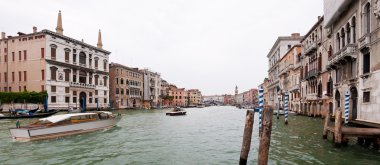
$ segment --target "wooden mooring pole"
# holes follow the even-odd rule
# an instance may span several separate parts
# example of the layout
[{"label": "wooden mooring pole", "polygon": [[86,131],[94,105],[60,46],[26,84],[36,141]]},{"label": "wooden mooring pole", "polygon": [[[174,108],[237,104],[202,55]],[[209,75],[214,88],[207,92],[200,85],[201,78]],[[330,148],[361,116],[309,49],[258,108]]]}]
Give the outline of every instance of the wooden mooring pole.
[{"label": "wooden mooring pole", "polygon": [[273,112],[273,108],[268,106],[266,106],[263,111],[262,134],[260,138],[259,150],[258,157],[258,165],[267,165],[268,163],[269,151],[271,135],[272,122]]},{"label": "wooden mooring pole", "polygon": [[246,117],[245,126],[244,130],[242,146],[240,155],[240,159],[239,164],[242,165],[246,165],[247,163],[248,156],[250,148],[251,142],[252,132],[254,120],[254,111],[248,110],[247,109]]},{"label": "wooden mooring pole", "polygon": [[323,139],[327,139],[328,135],[328,124],[330,120],[330,116],[326,110],[325,117],[325,119],[323,133]]},{"label": "wooden mooring pole", "polygon": [[341,130],[342,126],[342,112],[340,108],[337,108],[335,118],[335,127],[334,136],[335,138],[334,143],[336,147],[340,147],[342,143],[342,128]]}]

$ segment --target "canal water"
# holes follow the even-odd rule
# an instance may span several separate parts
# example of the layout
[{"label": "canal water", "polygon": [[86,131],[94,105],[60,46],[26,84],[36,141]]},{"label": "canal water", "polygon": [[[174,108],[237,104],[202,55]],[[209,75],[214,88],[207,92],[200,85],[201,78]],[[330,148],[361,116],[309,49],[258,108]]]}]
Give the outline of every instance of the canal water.
[{"label": "canal water", "polygon": [[[11,140],[9,132],[7,128],[15,126],[15,121],[9,120],[0,120],[0,164],[71,164],[166,164],[238,164],[240,153],[246,111],[232,107],[223,107],[209,107],[200,109],[194,108],[187,109],[188,115],[175,117],[165,116],[165,110],[136,110],[132,111],[120,110],[113,113],[121,113],[123,118],[116,127],[108,130],[41,141],[25,142],[15,142]],[[380,152],[356,145],[352,139],[349,146],[338,149],[332,147],[331,139],[326,141],[321,138],[323,121],[319,118],[311,118],[300,116],[290,116],[289,125],[285,127],[282,117],[279,121],[274,118],[270,152],[269,164],[380,164]],[[258,114],[255,114],[254,132],[248,164],[257,164],[258,142]],[[36,120],[21,120],[22,125]]]}]

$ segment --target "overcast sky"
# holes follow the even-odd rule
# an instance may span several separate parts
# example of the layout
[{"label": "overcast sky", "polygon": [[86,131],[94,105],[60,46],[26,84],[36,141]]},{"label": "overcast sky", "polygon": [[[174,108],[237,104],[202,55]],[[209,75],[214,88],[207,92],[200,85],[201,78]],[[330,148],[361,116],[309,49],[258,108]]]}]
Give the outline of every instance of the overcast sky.
[{"label": "overcast sky", "polygon": [[279,35],[289,35],[294,32],[298,32],[304,35],[317,20],[317,16],[323,14],[323,0],[182,0],[32,0],[1,0],[0,21],[0,31],[5,31],[9,35],[16,35],[18,31],[28,33],[32,32],[32,26],[37,26],[38,30],[47,29],[55,31],[58,10],[62,10],[64,35],[80,40],[96,46],[98,29],[102,29],[103,48],[112,52],[110,56],[110,61],[133,67],[148,68],[161,73],[163,78],[179,87],[200,89],[204,95],[219,94],[233,94],[235,85],[239,86],[239,92],[245,91],[251,88],[257,88],[267,74],[268,64],[266,56]]}]

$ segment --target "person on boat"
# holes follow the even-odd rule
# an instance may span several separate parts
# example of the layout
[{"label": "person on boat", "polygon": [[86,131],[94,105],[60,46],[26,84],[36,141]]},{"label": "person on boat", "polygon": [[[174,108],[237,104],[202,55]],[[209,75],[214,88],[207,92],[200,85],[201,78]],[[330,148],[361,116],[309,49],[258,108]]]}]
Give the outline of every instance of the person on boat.
[{"label": "person on boat", "polygon": [[19,120],[17,120],[16,124],[16,128],[20,128],[21,125]]}]

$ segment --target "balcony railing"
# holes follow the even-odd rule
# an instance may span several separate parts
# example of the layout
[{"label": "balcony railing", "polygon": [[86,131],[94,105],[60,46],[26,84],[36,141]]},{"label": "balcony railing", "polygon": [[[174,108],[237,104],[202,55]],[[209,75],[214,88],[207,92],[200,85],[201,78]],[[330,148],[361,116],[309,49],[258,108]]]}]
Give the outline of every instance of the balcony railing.
[{"label": "balcony railing", "polygon": [[304,51],[305,55],[308,55],[316,51],[317,50],[317,46],[316,42],[314,42],[310,44],[305,47],[305,53]]},{"label": "balcony railing", "polygon": [[286,74],[289,70],[293,68],[293,64],[289,64],[289,65],[282,69],[279,74],[280,75]]},{"label": "balcony railing", "polygon": [[129,87],[132,88],[136,88],[140,89],[140,86],[135,85],[131,85],[130,83]]},{"label": "balcony railing", "polygon": [[289,89],[289,91],[293,91],[301,89],[300,88],[299,84],[297,84],[293,86]]},{"label": "balcony railing", "polygon": [[357,58],[357,44],[348,44],[342,49],[338,52],[336,53],[332,56],[328,58],[328,66],[334,65],[340,62],[340,60],[342,60],[347,57],[356,58]]},{"label": "balcony railing", "polygon": [[300,67],[301,65],[302,67],[302,63],[300,62],[296,62],[295,66],[294,64],[294,69],[296,69]]},{"label": "balcony railing", "polygon": [[310,79],[310,78],[318,76],[320,73],[320,69],[311,69],[313,70],[308,70],[310,71],[306,72],[305,77],[306,80]]},{"label": "balcony railing", "polygon": [[95,85],[93,84],[80,83],[76,82],[71,82],[69,83],[70,87],[83,88],[94,89],[95,87]]},{"label": "balcony railing", "polygon": [[370,38],[368,34],[365,35],[358,40],[359,46],[359,50],[364,49],[362,48],[368,47],[370,42]]}]

